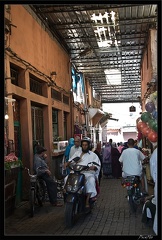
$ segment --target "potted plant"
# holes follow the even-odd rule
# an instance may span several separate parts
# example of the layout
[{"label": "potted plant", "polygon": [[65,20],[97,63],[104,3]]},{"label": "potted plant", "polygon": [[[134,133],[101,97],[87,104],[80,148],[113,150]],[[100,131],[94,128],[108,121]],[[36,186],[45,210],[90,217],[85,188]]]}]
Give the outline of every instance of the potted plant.
[{"label": "potted plant", "polygon": [[21,167],[22,165],[22,164],[21,160],[17,160],[19,159],[11,153],[9,155],[5,156],[4,164],[5,170],[11,170],[13,168],[17,167]]}]

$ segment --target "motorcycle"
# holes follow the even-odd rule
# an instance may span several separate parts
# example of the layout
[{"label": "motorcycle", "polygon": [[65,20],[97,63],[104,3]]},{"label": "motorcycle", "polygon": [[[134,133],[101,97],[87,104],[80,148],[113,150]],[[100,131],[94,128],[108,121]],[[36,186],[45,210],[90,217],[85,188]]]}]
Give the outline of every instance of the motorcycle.
[{"label": "motorcycle", "polygon": [[[75,223],[76,219],[79,214],[86,214],[85,208],[86,206],[86,201],[85,176],[85,175],[81,172],[89,169],[89,168],[88,164],[87,166],[76,164],[70,164],[69,167],[73,172],[68,175],[67,180],[64,187],[64,194],[65,214],[65,223],[67,227],[72,227]],[[92,198],[91,197],[89,201],[90,209],[90,213],[96,201],[96,197]],[[96,188],[97,192],[98,193],[99,193],[99,189]],[[97,185],[97,181],[96,179],[96,183]]]},{"label": "motorcycle", "polygon": [[122,179],[122,186],[127,189],[127,197],[129,202],[130,208],[133,212],[136,212],[137,208],[140,203],[142,195],[141,191],[140,190],[140,181],[139,176],[127,176],[127,177]]},{"label": "motorcycle", "polygon": [[[123,178],[121,183],[123,187],[127,189],[127,197],[130,207],[130,208],[132,212],[136,212],[139,205],[144,203],[144,199],[147,194],[143,194],[141,188],[141,181],[139,176],[132,175],[134,176],[128,176],[125,178]],[[144,178],[145,180],[145,175]]]},{"label": "motorcycle", "polygon": [[140,177],[135,175],[129,176],[125,177],[127,178],[122,178],[121,185],[125,188],[127,189],[127,196],[126,196],[128,200],[130,206],[130,210],[131,208],[132,212],[136,212],[139,205],[144,203],[144,200],[145,198],[148,194],[148,188],[146,174],[146,164],[148,163],[148,159],[147,159],[142,162],[142,165],[143,177],[145,188],[145,193],[142,192],[141,182]]}]

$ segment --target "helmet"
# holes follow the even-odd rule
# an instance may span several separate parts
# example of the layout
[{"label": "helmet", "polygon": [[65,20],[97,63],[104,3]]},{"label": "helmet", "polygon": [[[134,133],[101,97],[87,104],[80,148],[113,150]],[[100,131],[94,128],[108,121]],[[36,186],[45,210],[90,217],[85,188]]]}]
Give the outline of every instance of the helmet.
[{"label": "helmet", "polygon": [[81,139],[81,145],[82,147],[82,142],[87,142],[88,144],[89,150],[93,149],[92,148],[92,142],[90,138],[88,137],[83,137],[85,138]]}]

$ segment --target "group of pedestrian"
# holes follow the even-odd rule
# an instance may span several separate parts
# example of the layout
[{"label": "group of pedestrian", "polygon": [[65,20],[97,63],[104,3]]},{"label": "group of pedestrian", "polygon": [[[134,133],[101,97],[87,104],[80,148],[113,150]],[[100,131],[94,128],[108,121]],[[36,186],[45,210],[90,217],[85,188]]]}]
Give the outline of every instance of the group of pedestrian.
[{"label": "group of pedestrian", "polygon": [[112,178],[121,178],[122,174],[122,171],[121,166],[119,160],[119,158],[121,154],[118,149],[116,143],[111,140],[113,139],[109,139],[109,142],[105,143],[102,149],[102,158],[103,174],[105,177]]}]

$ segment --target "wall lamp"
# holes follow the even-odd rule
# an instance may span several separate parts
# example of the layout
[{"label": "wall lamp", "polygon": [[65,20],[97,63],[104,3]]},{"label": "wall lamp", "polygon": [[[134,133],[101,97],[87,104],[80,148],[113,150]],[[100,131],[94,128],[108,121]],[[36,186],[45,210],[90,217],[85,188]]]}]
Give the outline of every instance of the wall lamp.
[{"label": "wall lamp", "polygon": [[53,71],[49,74],[52,76],[56,76],[57,75],[55,71]]},{"label": "wall lamp", "polygon": [[56,86],[55,82],[51,79],[51,82],[47,83],[48,87],[55,86]]},{"label": "wall lamp", "polygon": [[[16,99],[5,97],[5,102],[8,109],[9,102],[13,108],[14,112],[15,110],[15,103]],[[5,116],[4,116],[7,121],[9,118],[9,116],[6,109],[6,113]]]},{"label": "wall lamp", "polygon": [[[57,75],[55,71],[52,71],[50,74],[51,78],[50,76],[50,81],[52,82],[48,83],[48,87],[57,85],[55,83],[56,74]],[[55,78],[54,79],[54,77],[55,77]]]}]

